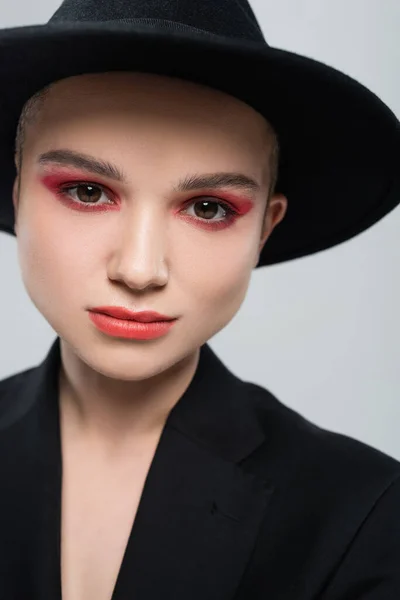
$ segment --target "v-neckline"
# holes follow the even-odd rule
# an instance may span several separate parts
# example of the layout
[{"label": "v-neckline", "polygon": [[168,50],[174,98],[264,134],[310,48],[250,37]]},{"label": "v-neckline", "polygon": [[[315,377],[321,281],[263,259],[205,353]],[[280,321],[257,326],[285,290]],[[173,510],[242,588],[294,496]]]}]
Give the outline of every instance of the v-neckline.
[{"label": "v-neckline", "polygon": [[[265,434],[248,399],[243,397],[243,385],[223,365],[208,346],[203,346],[197,370],[188,388],[169,414],[149,468],[110,600],[148,600],[166,594],[177,600],[219,600],[233,596],[254,545],[260,524],[274,489],[270,482],[246,469],[244,460],[265,440]],[[40,394],[25,434],[35,456],[33,472],[28,475],[27,467],[20,465],[27,482],[35,478],[35,489],[21,485],[21,489],[34,490],[29,509],[33,518],[28,548],[35,548],[36,554],[32,559],[33,600],[48,598],[62,600],[61,577],[62,478],[61,431],[58,391],[59,346],[56,341],[44,366],[28,379],[21,402],[26,402],[32,392]]]},{"label": "v-neckline", "polygon": [[[59,384],[56,391],[57,393],[57,402],[55,402],[55,417],[57,425],[55,429],[56,444],[55,453],[58,458],[59,467],[57,473],[57,488],[56,492],[57,506],[57,570],[56,577],[59,590],[59,600],[64,600],[62,582],[62,509],[63,487],[63,464],[64,462],[62,440],[61,401]],[[111,597],[105,600],[118,600],[118,590],[121,578],[124,572],[127,568],[127,556],[128,550],[132,545],[135,538],[135,534],[136,524],[141,514],[141,508],[143,504],[143,499],[146,495],[149,478],[151,477],[153,466],[158,457],[162,447],[168,421],[168,418],[163,427],[154,451],[152,459],[149,466],[137,507],[136,513],[130,529],[121,562],[119,566],[112,592]]]}]

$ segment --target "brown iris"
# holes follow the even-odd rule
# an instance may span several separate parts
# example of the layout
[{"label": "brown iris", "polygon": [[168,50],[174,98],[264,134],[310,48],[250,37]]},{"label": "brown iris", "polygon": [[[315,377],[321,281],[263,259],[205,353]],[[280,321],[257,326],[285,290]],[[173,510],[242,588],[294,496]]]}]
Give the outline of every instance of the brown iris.
[{"label": "brown iris", "polygon": [[[87,203],[95,203],[99,201],[103,192],[101,188],[87,184],[81,184],[76,186],[77,194],[78,199],[82,202]],[[85,190],[85,192],[80,195],[79,190]]]}]

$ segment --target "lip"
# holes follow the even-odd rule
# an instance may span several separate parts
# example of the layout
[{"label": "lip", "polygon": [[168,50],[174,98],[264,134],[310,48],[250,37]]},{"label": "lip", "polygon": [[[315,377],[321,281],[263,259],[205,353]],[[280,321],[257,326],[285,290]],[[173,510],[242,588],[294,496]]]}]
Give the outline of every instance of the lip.
[{"label": "lip", "polygon": [[98,330],[112,337],[141,340],[146,340],[155,339],[164,336],[173,326],[177,320],[142,322],[130,319],[122,319],[99,312],[89,311],[89,317]]},{"label": "lip", "polygon": [[144,323],[158,322],[163,321],[173,321],[175,318],[153,311],[145,311],[133,312],[123,307],[111,306],[101,306],[90,309],[90,312],[101,313],[119,319]]}]

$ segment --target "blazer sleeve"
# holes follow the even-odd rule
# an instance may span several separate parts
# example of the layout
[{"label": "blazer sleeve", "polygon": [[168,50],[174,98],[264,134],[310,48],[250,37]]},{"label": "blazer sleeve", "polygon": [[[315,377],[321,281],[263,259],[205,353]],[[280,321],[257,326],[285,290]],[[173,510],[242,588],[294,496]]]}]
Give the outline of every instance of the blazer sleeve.
[{"label": "blazer sleeve", "polygon": [[320,600],[400,600],[400,476],[393,481],[376,502],[351,543],[324,593],[320,596]]}]

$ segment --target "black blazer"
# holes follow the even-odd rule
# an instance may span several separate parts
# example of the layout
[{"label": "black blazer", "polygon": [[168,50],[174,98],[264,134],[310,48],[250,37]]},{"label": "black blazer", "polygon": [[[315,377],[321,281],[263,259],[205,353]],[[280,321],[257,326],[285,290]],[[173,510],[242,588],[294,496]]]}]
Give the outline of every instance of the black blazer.
[{"label": "black blazer", "polygon": [[[201,349],[199,365],[192,382],[169,415],[150,468],[112,598],[114,600],[400,600],[400,462],[354,439],[319,428],[281,403],[261,386],[240,380],[226,368],[206,343]],[[58,408],[59,337],[41,365],[0,381],[0,600],[60,600],[60,511],[62,466]]]}]

